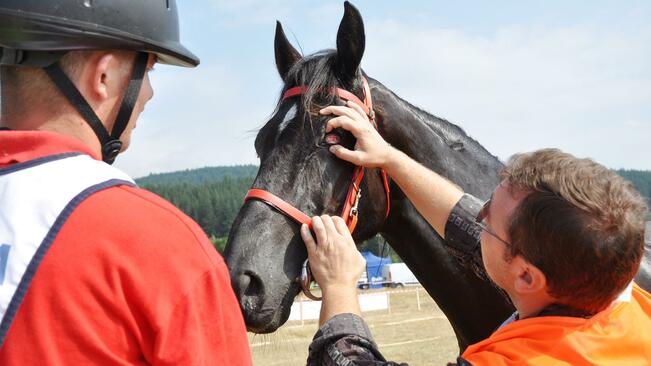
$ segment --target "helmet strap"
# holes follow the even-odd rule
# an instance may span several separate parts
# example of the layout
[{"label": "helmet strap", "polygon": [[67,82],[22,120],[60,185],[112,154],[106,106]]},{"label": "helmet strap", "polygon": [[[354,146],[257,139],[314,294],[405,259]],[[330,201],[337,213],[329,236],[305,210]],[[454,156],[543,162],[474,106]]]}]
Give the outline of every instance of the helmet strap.
[{"label": "helmet strap", "polygon": [[44,68],[44,70],[53,82],[80,114],[93,130],[97,137],[102,147],[102,160],[111,165],[122,149],[122,142],[120,138],[127,126],[138,98],[144,77],[148,60],[148,53],[140,52],[137,56],[130,81],[124,96],[114,124],[112,132],[110,134],[104,125],[78,89],[61,68],[58,62]]}]

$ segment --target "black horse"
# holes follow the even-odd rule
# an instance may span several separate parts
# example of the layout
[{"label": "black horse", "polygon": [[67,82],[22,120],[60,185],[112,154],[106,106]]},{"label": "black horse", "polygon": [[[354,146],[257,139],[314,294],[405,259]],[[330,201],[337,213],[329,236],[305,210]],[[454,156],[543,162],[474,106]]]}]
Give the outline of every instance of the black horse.
[{"label": "black horse", "polygon": [[[307,86],[306,94],[280,101],[274,114],[259,132],[254,146],[262,163],[252,187],[266,190],[278,196],[309,215],[339,214],[355,167],[331,155],[324,137],[327,118],[318,115],[319,108],[342,101],[326,91],[336,87],[350,91],[363,100],[364,96],[360,65],[365,47],[365,37],[362,19],[356,8],[346,2],[344,16],[339,27],[336,50],[329,50],[303,57],[289,43],[279,22],[275,34],[275,55],[277,68],[285,84],[283,92],[295,86]],[[441,238],[418,213],[396,184],[391,184],[391,213],[385,220],[386,199],[380,174],[377,170],[368,170],[362,185],[359,222],[353,238],[359,242],[380,233],[406,263],[448,318],[455,332],[461,349],[488,336],[513,310],[507,299],[492,283],[475,275],[472,270],[459,262],[444,246]],[[259,333],[273,332],[287,320],[292,302],[300,289],[298,279],[302,263],[307,255],[296,223],[263,202],[247,201],[241,209],[231,229],[225,253],[235,291],[241,305],[248,330]],[[503,164],[456,125],[427,113],[401,99],[378,81],[368,78],[380,134],[390,143],[424,165],[458,184],[463,190],[486,200],[498,183],[498,173]],[[336,131],[343,145],[352,148],[355,139],[346,131]]]},{"label": "black horse", "polygon": [[[324,140],[326,119],[315,112],[321,107],[342,101],[324,91],[337,87],[345,89],[364,99],[360,67],[365,45],[364,27],[361,16],[355,7],[346,2],[345,11],[337,36],[337,50],[328,50],[303,58],[289,43],[279,22],[276,29],[275,46],[276,65],[285,85],[284,90],[301,85],[309,87],[306,94],[279,102],[276,112],[260,131],[254,144],[261,162],[253,187],[266,190],[282,198],[309,215],[336,214],[340,212],[355,167],[331,155]],[[391,213],[385,221],[386,200],[380,175],[377,170],[368,170],[363,182],[359,224],[354,233],[357,242],[381,233],[405,262],[446,315],[455,331],[461,348],[486,337],[514,310],[501,293],[489,282],[478,277],[445,250],[440,237],[418,213],[395,184],[391,184]],[[248,329],[260,333],[272,332],[287,320],[292,302],[300,289],[297,278],[307,253],[299,234],[297,224],[262,202],[248,201],[242,207],[231,229],[225,252],[235,291],[242,307]],[[426,166],[449,178],[468,192],[482,198],[487,198],[498,183],[499,160],[455,125],[426,113],[401,99],[377,81],[369,78],[379,132],[390,143]],[[354,138],[348,132],[337,131],[344,146],[354,146]]]}]

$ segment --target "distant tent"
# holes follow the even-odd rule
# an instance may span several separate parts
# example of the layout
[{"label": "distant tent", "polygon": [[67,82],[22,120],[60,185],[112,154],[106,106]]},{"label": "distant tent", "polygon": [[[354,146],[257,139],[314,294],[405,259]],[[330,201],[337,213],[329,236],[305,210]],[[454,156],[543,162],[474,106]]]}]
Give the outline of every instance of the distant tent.
[{"label": "distant tent", "polygon": [[379,257],[375,255],[369,251],[365,251],[361,253],[366,261],[367,277],[370,288],[377,288],[382,287],[382,283],[383,279],[382,274],[383,273],[382,268],[384,266],[393,263],[389,257]]}]

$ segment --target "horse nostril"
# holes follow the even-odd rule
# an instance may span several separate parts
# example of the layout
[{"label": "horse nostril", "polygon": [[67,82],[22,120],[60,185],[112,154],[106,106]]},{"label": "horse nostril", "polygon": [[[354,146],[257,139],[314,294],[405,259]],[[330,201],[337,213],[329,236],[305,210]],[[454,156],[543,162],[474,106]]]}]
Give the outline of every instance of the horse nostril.
[{"label": "horse nostril", "polygon": [[237,277],[236,286],[235,286],[237,291],[238,297],[241,293],[243,295],[248,286],[251,281],[251,277],[245,274],[240,274]]},{"label": "horse nostril", "polygon": [[236,289],[239,300],[242,307],[248,310],[255,310],[261,308],[263,300],[264,288],[262,281],[259,276],[251,272],[246,272],[238,275],[236,282]]}]

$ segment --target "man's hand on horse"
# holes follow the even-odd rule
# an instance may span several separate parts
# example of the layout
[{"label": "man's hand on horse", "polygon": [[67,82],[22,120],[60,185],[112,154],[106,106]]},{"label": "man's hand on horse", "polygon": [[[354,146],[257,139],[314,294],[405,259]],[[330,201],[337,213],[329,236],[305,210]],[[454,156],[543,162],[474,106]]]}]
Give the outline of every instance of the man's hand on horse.
[{"label": "man's hand on horse", "polygon": [[301,235],[307,248],[310,267],[315,279],[323,291],[324,295],[330,292],[355,290],[357,282],[365,268],[365,261],[357,249],[348,228],[343,220],[337,216],[333,217],[326,215],[320,217],[316,216],[311,219],[316,241],[306,224],[301,226]]},{"label": "man's hand on horse", "polygon": [[351,132],[357,141],[354,152],[340,145],[332,145],[329,150],[339,158],[355,164],[370,168],[383,167],[387,164],[389,157],[392,148],[381,136],[371,123],[362,108],[353,102],[347,102],[345,106],[329,106],[319,111],[323,115],[333,115],[337,116],[329,120],[326,126],[326,133],[327,133],[339,127]]}]

